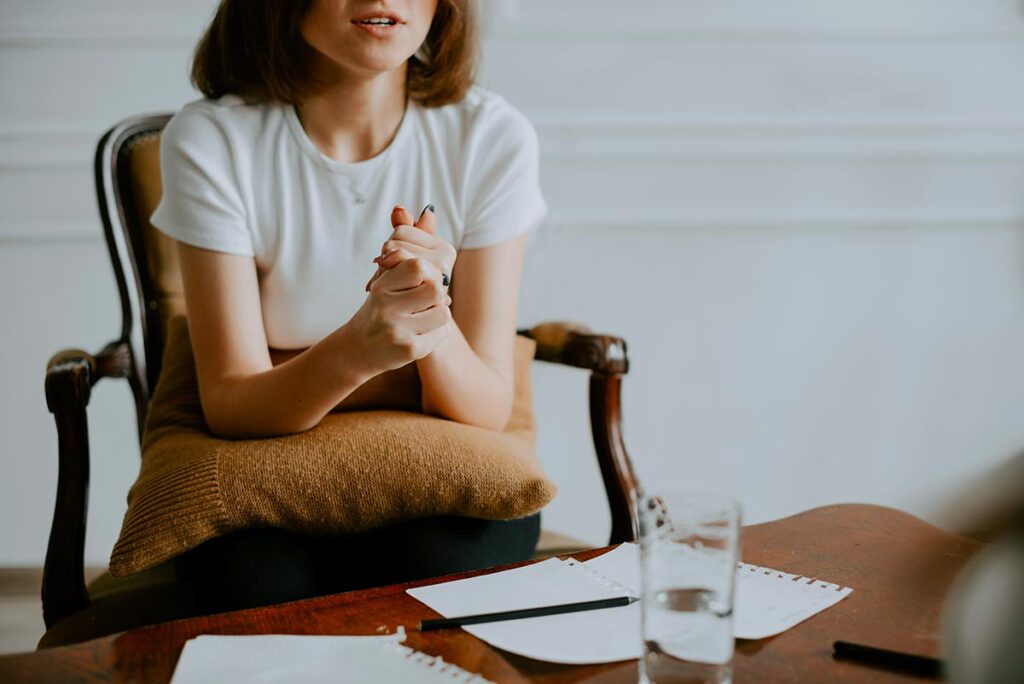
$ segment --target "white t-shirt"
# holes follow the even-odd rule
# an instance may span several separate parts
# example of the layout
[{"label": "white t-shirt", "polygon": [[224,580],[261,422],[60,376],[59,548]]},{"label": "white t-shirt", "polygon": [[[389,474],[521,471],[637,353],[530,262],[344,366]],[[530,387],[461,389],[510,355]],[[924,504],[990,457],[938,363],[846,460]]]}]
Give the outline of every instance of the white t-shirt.
[{"label": "white t-shirt", "polygon": [[372,262],[391,233],[390,212],[399,203],[415,215],[428,203],[434,204],[439,235],[460,250],[495,245],[536,227],[548,211],[539,187],[537,135],[529,121],[501,97],[475,86],[461,103],[427,109],[410,100],[397,133],[388,148],[372,159],[353,163],[338,162],[321,154],[306,134],[292,106],[275,104],[248,105],[235,96],[190,102],[168,123],[161,140],[163,197],[151,220],[154,226],[179,241],[207,249],[254,257],[257,268],[264,324],[269,345],[283,350],[309,347],[349,320],[365,299],[364,285],[377,268]]}]

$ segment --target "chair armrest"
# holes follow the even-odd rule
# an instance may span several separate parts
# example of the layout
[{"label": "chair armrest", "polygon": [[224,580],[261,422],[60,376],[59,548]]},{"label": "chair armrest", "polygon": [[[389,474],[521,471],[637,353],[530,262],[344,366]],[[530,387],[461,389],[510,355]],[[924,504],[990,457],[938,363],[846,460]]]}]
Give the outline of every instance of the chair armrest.
[{"label": "chair armrest", "polygon": [[89,451],[86,412],[92,386],[103,377],[127,377],[131,367],[131,353],[127,343],[118,341],[108,345],[96,355],[79,350],[64,350],[53,356],[47,364],[45,390],[48,409],[54,415],[58,436],[59,467],[56,500],[43,576],[42,593],[44,621],[48,628],[61,619],[90,605],[84,578],[84,551],[89,471]]},{"label": "chair armrest", "polygon": [[623,374],[628,372],[627,342],[618,337],[594,333],[586,326],[578,323],[558,321],[544,323],[517,332],[532,339],[537,343],[536,359],[586,369],[597,373],[612,374]]},{"label": "chair armrest", "polygon": [[127,377],[131,368],[131,355],[129,345],[122,341],[115,341],[107,345],[98,353],[94,355],[78,349],[63,350],[52,356],[47,365],[45,389],[48,407],[52,414],[63,407],[88,405],[91,386],[104,377]]},{"label": "chair armrest", "polygon": [[518,332],[537,342],[536,359],[590,370],[589,397],[592,436],[611,514],[612,526],[609,544],[637,540],[638,524],[635,503],[639,488],[623,438],[621,411],[621,382],[629,367],[626,342],[622,338],[594,333],[585,325],[569,322],[547,322]]}]

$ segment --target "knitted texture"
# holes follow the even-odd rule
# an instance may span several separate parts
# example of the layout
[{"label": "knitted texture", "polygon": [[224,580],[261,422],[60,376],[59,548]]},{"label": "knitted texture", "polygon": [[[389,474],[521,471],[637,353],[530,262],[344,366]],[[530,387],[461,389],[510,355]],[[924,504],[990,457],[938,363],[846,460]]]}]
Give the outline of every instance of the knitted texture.
[{"label": "knitted texture", "polygon": [[299,434],[265,439],[224,440],[211,436],[203,418],[193,356],[184,318],[170,322],[161,375],[149,406],[143,443],[141,472],[128,497],[128,510],[111,558],[110,571],[113,576],[125,576],[157,565],[212,538],[240,529],[271,527],[312,534],[337,534],[363,531],[414,518],[447,515],[497,520],[534,514],[554,498],[555,486],[543,475],[533,450],[535,433],[529,373],[535,345],[531,339],[516,338],[515,399],[507,429],[498,432],[410,412],[385,410],[330,413],[317,427]]}]

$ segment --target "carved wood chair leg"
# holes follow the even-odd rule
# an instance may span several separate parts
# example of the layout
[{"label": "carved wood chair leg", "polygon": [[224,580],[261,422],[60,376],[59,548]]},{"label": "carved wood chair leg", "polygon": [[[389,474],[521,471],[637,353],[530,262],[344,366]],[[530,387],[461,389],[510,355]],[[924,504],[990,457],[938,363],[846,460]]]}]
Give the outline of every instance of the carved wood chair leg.
[{"label": "carved wood chair leg", "polygon": [[53,356],[48,363],[44,385],[47,405],[55,420],[58,436],[58,479],[55,509],[46,556],[41,592],[44,620],[48,628],[66,616],[88,607],[90,603],[84,577],[84,560],[89,472],[89,448],[86,412],[92,385],[102,377],[122,377],[130,359],[126,344],[112,343],[96,356],[77,349],[64,350]]},{"label": "carved wood chair leg", "polygon": [[58,482],[54,519],[48,544],[41,590],[44,622],[48,628],[61,619],[90,605],[84,577],[84,560],[88,482],[89,478],[88,435],[85,406],[57,410],[53,413],[57,425],[60,476]]}]

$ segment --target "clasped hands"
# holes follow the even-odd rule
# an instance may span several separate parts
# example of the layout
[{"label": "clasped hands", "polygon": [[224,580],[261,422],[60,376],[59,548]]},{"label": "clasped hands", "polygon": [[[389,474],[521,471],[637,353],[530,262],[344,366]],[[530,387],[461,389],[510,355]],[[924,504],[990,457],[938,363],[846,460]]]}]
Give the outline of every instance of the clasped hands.
[{"label": "clasped hands", "polygon": [[381,254],[374,259],[377,269],[366,285],[367,299],[354,318],[371,363],[382,371],[397,368],[430,355],[451,333],[450,298],[443,280],[451,275],[457,254],[455,248],[448,242],[436,236],[436,217],[430,207],[415,223],[412,215],[401,206],[396,206],[391,213],[393,232],[382,247]]}]

